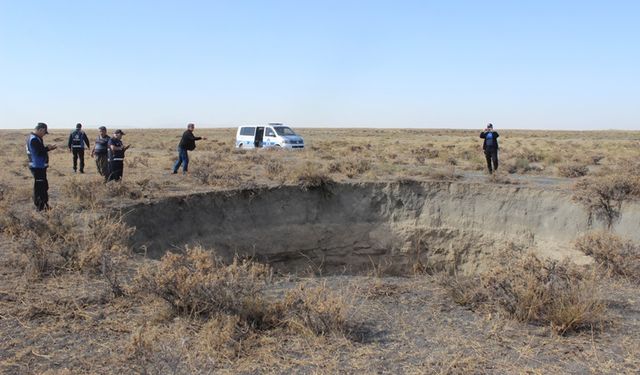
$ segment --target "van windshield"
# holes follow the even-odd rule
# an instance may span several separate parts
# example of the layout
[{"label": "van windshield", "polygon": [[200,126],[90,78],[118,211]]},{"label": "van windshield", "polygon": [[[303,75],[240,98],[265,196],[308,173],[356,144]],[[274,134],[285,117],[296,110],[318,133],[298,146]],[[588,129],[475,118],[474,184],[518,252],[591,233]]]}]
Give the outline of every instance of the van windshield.
[{"label": "van windshield", "polygon": [[275,126],[274,129],[278,135],[283,136],[292,135],[296,135],[294,131],[290,128],[285,126]]}]

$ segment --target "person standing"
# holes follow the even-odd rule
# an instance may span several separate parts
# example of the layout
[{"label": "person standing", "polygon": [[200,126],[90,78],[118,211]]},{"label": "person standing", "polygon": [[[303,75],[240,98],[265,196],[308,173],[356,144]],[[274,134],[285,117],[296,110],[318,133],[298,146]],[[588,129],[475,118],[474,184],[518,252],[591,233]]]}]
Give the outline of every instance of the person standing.
[{"label": "person standing", "polygon": [[124,146],[122,140],[122,136],[126,134],[121,130],[119,129],[114,132],[114,136],[109,139],[108,144],[109,166],[109,173],[105,181],[117,181],[121,180],[123,174],[125,151],[131,146],[129,145]]},{"label": "person standing", "polygon": [[100,175],[106,178],[109,173],[108,148],[108,143],[111,137],[107,134],[107,130],[105,126],[99,126],[99,134],[94,143],[94,147],[91,152],[91,157],[94,157],[96,164],[98,172]]},{"label": "person standing", "polygon": [[178,159],[174,165],[173,174],[177,174],[178,170],[182,164],[183,168],[183,174],[186,174],[188,171],[188,165],[189,161],[188,152],[193,150],[197,147],[195,141],[200,140],[206,140],[206,137],[198,137],[194,136],[193,131],[195,127],[193,123],[189,123],[187,126],[187,130],[183,133],[181,140],[178,146]]},{"label": "person standing", "polygon": [[87,148],[90,148],[89,140],[85,132],[81,130],[83,124],[79,123],[76,126],[76,130],[71,133],[69,137],[68,146],[69,150],[73,155],[73,170],[75,174],[77,171],[77,162],[80,158],[80,173],[84,173],[84,149],[86,144]]},{"label": "person standing", "polygon": [[48,133],[48,128],[46,123],[38,123],[34,130],[28,137],[26,145],[26,149],[29,161],[29,167],[34,179],[33,201],[38,211],[49,209],[48,200],[48,188],[47,171],[49,158],[47,153],[57,148],[57,145],[44,145],[43,137]]},{"label": "person standing", "polygon": [[480,132],[480,138],[484,138],[483,147],[488,169],[490,174],[498,170],[498,140],[499,134],[493,130],[493,126],[490,122],[481,134]]}]

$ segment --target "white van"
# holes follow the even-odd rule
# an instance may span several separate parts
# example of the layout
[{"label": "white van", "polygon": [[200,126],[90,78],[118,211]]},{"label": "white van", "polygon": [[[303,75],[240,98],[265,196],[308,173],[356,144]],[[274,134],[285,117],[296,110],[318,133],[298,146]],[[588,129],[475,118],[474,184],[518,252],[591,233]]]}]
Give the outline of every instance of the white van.
[{"label": "white van", "polygon": [[300,149],[304,148],[304,143],[303,138],[295,133],[291,128],[280,123],[270,123],[266,126],[242,126],[238,127],[236,138],[236,148],[243,148],[278,147],[293,149]]}]

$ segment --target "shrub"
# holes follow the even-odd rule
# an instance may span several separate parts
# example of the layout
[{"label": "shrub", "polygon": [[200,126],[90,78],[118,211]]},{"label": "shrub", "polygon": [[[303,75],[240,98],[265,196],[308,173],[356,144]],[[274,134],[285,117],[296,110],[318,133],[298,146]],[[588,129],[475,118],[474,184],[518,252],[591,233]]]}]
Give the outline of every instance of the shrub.
[{"label": "shrub", "polygon": [[117,280],[117,268],[130,254],[130,249],[127,245],[130,236],[135,229],[126,226],[119,215],[102,215],[92,212],[82,215],[71,215],[63,209],[54,209],[41,213],[31,212],[11,215],[14,222],[7,234],[11,234],[17,244],[17,248],[24,258],[26,272],[34,277],[42,277],[56,272],[76,270],[82,270],[104,276],[110,284],[114,293],[119,295],[122,291]]},{"label": "shrub", "polygon": [[558,166],[558,171],[560,175],[564,177],[571,178],[581,177],[587,175],[589,171],[588,166],[583,164],[566,164]]},{"label": "shrub", "polygon": [[302,285],[286,294],[283,302],[277,306],[276,311],[282,322],[291,328],[305,334],[321,335],[340,334],[344,334],[348,332],[347,320],[348,303],[344,297],[332,291],[324,284],[310,287]]},{"label": "shrub", "polygon": [[636,281],[640,281],[640,248],[630,241],[621,239],[620,237],[612,233],[605,231],[593,231],[585,234],[577,239],[575,243],[575,247],[587,255],[591,256],[611,274],[625,277]]},{"label": "shrub", "polygon": [[243,183],[243,178],[239,168],[227,165],[222,162],[218,162],[208,159],[197,159],[195,163],[198,166],[191,175],[201,183],[207,185],[225,187],[240,187]]},{"label": "shrub", "polygon": [[352,178],[356,176],[364,173],[371,169],[372,165],[372,161],[368,159],[356,158],[350,158],[346,160],[335,161],[331,162],[328,167],[328,173],[344,173],[347,177]]},{"label": "shrub", "polygon": [[125,161],[126,167],[134,169],[137,168],[138,164],[139,164],[147,168],[149,167],[148,161],[148,157],[136,156],[132,158],[126,158]]},{"label": "shrub", "polygon": [[284,166],[282,162],[279,160],[273,159],[271,159],[266,162],[265,167],[268,176],[272,178],[281,177],[284,170]]},{"label": "shrub", "polygon": [[75,177],[64,181],[61,187],[63,193],[77,202],[81,202],[84,204],[93,204],[99,200],[100,193],[104,191],[104,184],[99,180],[93,180],[79,179]]},{"label": "shrub", "polygon": [[593,165],[599,165],[601,160],[605,158],[605,156],[603,155],[593,155],[590,157]]},{"label": "shrub", "polygon": [[619,217],[623,203],[640,195],[640,177],[625,175],[608,175],[606,176],[579,181],[575,188],[574,199],[584,205],[588,211],[590,220],[595,216],[600,219],[605,220],[609,229]]},{"label": "shrub", "polygon": [[257,324],[262,324],[266,309],[260,307],[262,303],[258,294],[267,279],[269,268],[263,265],[234,258],[231,264],[225,264],[211,252],[198,247],[187,249],[185,254],[167,253],[157,265],[148,265],[140,269],[136,278],[136,285],[139,290],[153,294],[165,300],[177,314],[193,317],[208,318],[222,313],[242,316],[244,320]]},{"label": "shrub", "polygon": [[604,322],[605,304],[599,295],[598,283],[595,274],[582,275],[575,267],[568,264],[541,260],[531,254],[514,260],[507,264],[496,267],[492,273],[481,274],[477,279],[458,276],[447,278],[446,284],[454,301],[467,306],[475,310],[485,308],[490,310],[499,309],[518,321],[539,324],[549,325],[555,333],[562,334],[586,328],[596,328]]},{"label": "shrub", "polygon": [[512,172],[511,171],[509,172],[513,173],[519,172],[524,173],[530,170],[530,163],[528,159],[524,158],[517,158],[514,163],[513,169],[516,171]]},{"label": "shrub", "polygon": [[371,161],[367,159],[358,158],[354,160],[349,160],[343,164],[343,172],[348,176],[346,177],[352,178],[356,176],[364,173],[371,169],[371,165],[372,165]]},{"label": "shrub", "polygon": [[425,147],[421,147],[416,149],[412,149],[411,152],[413,155],[425,157],[429,159],[433,159],[438,158],[439,154],[438,150]]},{"label": "shrub", "polygon": [[330,192],[329,187],[334,183],[333,179],[316,165],[311,163],[306,163],[306,164],[296,169],[293,173],[291,177],[303,190],[318,189],[328,192]]},{"label": "shrub", "polygon": [[134,200],[142,198],[144,194],[143,195],[142,189],[138,186],[133,185],[130,181],[109,181],[106,185],[106,195],[111,198],[120,197],[132,199]]}]

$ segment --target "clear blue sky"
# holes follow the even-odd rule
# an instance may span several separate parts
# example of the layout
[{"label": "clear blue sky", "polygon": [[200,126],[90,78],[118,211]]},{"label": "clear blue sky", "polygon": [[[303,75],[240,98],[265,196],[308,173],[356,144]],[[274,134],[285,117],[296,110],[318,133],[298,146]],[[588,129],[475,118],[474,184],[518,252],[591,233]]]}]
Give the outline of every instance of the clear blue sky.
[{"label": "clear blue sky", "polygon": [[640,129],[640,1],[348,1],[241,1],[64,1],[0,0],[0,128],[31,128],[40,120],[55,128],[72,128],[77,121],[89,127],[184,127],[188,121],[201,126],[222,126],[279,121],[298,127],[335,126],[481,128],[489,121],[501,128],[562,129]]}]

